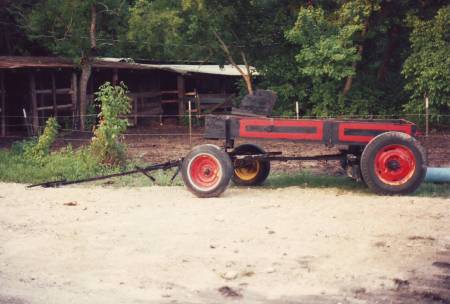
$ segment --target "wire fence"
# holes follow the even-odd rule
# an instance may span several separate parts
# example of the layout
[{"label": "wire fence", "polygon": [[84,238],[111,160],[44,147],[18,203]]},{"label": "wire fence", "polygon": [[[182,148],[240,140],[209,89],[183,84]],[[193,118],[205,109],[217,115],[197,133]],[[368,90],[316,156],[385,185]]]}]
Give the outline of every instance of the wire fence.
[{"label": "wire fence", "polygon": [[[295,115],[274,115],[267,118],[301,119],[341,119],[339,118],[348,119],[357,119],[372,118],[376,119],[391,118],[414,117],[424,117],[427,115],[423,113],[400,113],[396,114],[350,114],[328,115],[299,115],[298,117]],[[131,119],[135,117],[142,118],[174,118],[187,117],[189,114],[182,114],[184,115],[177,114],[131,114],[121,116],[125,118]],[[57,118],[70,118],[93,117],[99,117],[99,114],[88,114],[82,115],[76,114],[78,115],[58,115]],[[429,114],[428,116],[437,118],[441,118],[450,117],[450,114]],[[216,115],[214,114],[196,114],[196,112],[192,112],[192,117],[197,117],[204,118],[211,115]],[[47,115],[40,115],[34,116],[32,115],[27,117],[30,119],[36,117],[39,119],[45,119],[50,117]],[[23,115],[7,115],[3,117],[10,118],[24,118]],[[253,116],[247,116],[250,117],[255,117]]]},{"label": "wire fence", "polygon": [[[181,137],[188,137],[190,142],[195,138],[203,137],[203,123],[205,118],[211,114],[198,114],[189,110],[185,115],[169,114],[160,115],[152,114],[124,115],[122,118],[132,120],[137,118],[151,120],[156,118],[159,125],[139,125],[128,129],[123,135],[124,139],[131,138],[168,137],[172,136]],[[405,119],[418,124],[420,130],[422,130],[426,115],[422,113],[402,113],[400,114],[382,114],[323,116],[318,115],[314,116],[308,115],[277,115],[269,117],[271,119],[284,119],[291,120],[314,119],[331,119],[354,120],[370,120]],[[64,140],[77,142],[90,141],[93,134],[93,130],[87,130],[83,131],[77,128],[77,122],[82,118],[98,118],[99,114],[87,114],[85,115],[58,115],[58,118],[62,120],[70,118],[68,124],[59,129],[61,133],[59,138]],[[23,123],[5,123],[6,129],[15,129],[30,130],[34,128],[31,122],[33,116],[24,117],[17,115],[5,115],[6,121],[17,120],[18,118],[23,119]],[[450,131],[450,114],[440,114],[438,115],[433,115],[433,119],[430,125],[431,129],[437,128],[446,131]],[[171,118],[184,121],[181,125],[174,125],[170,123],[166,125],[164,121]],[[32,133],[27,136],[19,135],[9,135],[1,137],[11,139],[33,137]],[[37,116],[41,120],[46,119],[50,116]],[[44,126],[39,126],[41,132]],[[79,138],[86,136],[88,138]],[[247,116],[250,118],[255,116]]]}]

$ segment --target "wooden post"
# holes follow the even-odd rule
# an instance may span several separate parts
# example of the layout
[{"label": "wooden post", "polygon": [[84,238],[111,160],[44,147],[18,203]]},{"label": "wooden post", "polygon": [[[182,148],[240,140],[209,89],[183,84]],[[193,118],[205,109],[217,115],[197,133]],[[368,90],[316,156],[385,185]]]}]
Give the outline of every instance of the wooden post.
[{"label": "wooden post", "polygon": [[4,73],[2,70],[0,73],[0,79],[1,99],[1,136],[6,136],[6,90],[4,80]]},{"label": "wooden post", "polygon": [[189,145],[191,149],[192,147],[192,107],[190,99],[188,102],[188,111],[189,129]]},{"label": "wooden post", "polygon": [[57,103],[56,86],[56,81],[54,72],[52,72],[51,75],[51,79],[52,89],[51,87],[52,93],[52,97],[53,107],[54,117],[57,118],[58,114]]},{"label": "wooden post", "polygon": [[138,104],[139,96],[134,96],[133,101],[134,105],[133,103],[134,112],[133,110],[134,118],[134,125],[136,128],[138,121]]},{"label": "wooden post", "polygon": [[177,79],[178,101],[178,116],[179,114],[178,120],[180,124],[182,120],[182,117],[185,113],[184,96],[185,98],[185,80],[183,76],[178,74]]},{"label": "wooden post", "polygon": [[34,72],[30,72],[30,89],[31,99],[32,119],[32,123],[33,131],[35,135],[38,133],[39,124],[39,120],[37,108],[37,104],[36,85],[36,81]]},{"label": "wooden post", "polygon": [[113,77],[112,84],[115,86],[117,86],[119,81],[118,70],[119,69],[113,69]]},{"label": "wooden post", "polygon": [[194,90],[195,92],[195,100],[197,117],[200,118],[201,114],[202,114],[201,111],[201,107],[200,96],[196,89]]},{"label": "wooden post", "polygon": [[219,82],[221,82],[221,93],[225,95],[227,94],[227,90],[226,88],[227,82],[224,76],[223,79]]},{"label": "wooden post", "polygon": [[296,118],[298,121],[299,117],[299,103],[300,102],[296,101]]},{"label": "wooden post", "polygon": [[428,138],[429,134],[429,99],[427,95],[425,95],[425,115],[426,129],[426,133],[425,133]]},{"label": "wooden post", "polygon": [[73,126],[71,127],[75,128],[75,121],[76,121],[75,117],[77,112],[78,96],[78,87],[77,76],[76,72],[73,72],[72,74],[71,89],[71,96],[72,108],[73,122]]}]

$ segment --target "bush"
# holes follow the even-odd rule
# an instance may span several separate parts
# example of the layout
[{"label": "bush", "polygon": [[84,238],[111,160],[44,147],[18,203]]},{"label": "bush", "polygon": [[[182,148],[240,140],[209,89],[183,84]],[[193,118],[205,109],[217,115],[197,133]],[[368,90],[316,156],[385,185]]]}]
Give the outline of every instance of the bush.
[{"label": "bush", "polygon": [[42,160],[45,156],[49,155],[51,147],[55,140],[58,133],[59,126],[55,118],[51,117],[47,120],[45,128],[42,135],[38,139],[37,143],[32,142],[34,141],[24,143],[23,148],[24,155],[26,158],[33,159],[38,161]]},{"label": "bush", "polygon": [[29,158],[15,151],[0,150],[0,181],[5,182],[30,183],[38,183],[53,180],[59,180],[63,179],[72,180],[85,178],[116,171],[116,169],[99,164],[91,157],[89,152],[86,148],[74,152],[70,146],[60,151],[55,152],[37,159]]},{"label": "bush", "polygon": [[99,162],[112,165],[123,164],[125,160],[125,147],[121,142],[121,135],[126,129],[128,125],[127,119],[121,119],[120,116],[130,113],[131,108],[129,98],[126,96],[127,92],[127,87],[122,83],[118,86],[113,86],[108,81],[100,87],[100,91],[94,94],[97,96],[95,100],[100,103],[101,111],[99,115],[100,121],[94,132],[94,136],[90,148],[92,156]]}]

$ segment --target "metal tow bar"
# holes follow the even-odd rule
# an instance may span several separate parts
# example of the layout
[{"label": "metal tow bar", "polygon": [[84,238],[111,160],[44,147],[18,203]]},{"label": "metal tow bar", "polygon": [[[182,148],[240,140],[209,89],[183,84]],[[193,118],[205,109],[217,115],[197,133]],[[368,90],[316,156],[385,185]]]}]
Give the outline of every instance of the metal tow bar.
[{"label": "metal tow bar", "polygon": [[136,166],[134,170],[127,171],[108,175],[98,176],[84,179],[68,181],[66,179],[62,180],[55,181],[51,181],[27,186],[27,188],[40,187],[49,188],[82,183],[107,179],[115,177],[130,175],[138,173],[142,173],[154,182],[156,180],[151,176],[149,172],[160,170],[166,170],[177,167],[177,169],[171,179],[171,183],[179,173],[181,168],[182,159],[177,160],[172,160],[162,163],[155,164],[144,167],[140,167]]}]

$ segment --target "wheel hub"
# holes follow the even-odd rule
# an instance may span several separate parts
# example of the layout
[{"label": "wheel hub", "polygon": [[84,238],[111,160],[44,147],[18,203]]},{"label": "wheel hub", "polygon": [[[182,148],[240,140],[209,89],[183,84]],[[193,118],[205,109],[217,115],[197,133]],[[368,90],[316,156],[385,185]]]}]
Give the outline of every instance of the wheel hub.
[{"label": "wheel hub", "polygon": [[383,182],[390,185],[400,185],[404,184],[410,180],[414,173],[416,168],[416,160],[413,152],[408,147],[401,145],[390,145],[382,148],[375,156],[375,172],[378,178]]},{"label": "wheel hub", "polygon": [[259,161],[255,160],[250,162],[246,162],[245,164],[239,166],[235,166],[235,173],[241,180],[245,181],[249,181],[257,177],[257,176],[260,171],[260,165]]},{"label": "wheel hub", "polygon": [[192,160],[190,167],[190,175],[193,183],[198,187],[204,189],[212,188],[219,182],[221,173],[220,166],[216,158],[211,155],[207,154],[201,154]]},{"label": "wheel hub", "polygon": [[390,160],[387,165],[389,169],[395,171],[399,169],[400,169],[400,165],[398,161],[396,160]]}]

